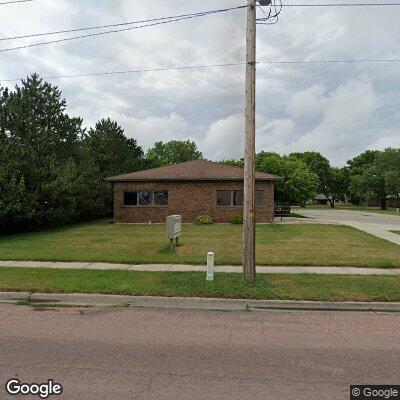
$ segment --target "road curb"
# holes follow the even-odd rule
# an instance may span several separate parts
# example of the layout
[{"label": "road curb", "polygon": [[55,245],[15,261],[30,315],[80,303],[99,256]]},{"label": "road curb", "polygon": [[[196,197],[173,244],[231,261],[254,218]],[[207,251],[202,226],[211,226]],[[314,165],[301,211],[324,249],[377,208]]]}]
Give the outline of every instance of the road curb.
[{"label": "road curb", "polygon": [[333,311],[382,312],[400,312],[400,303],[392,302],[325,302],[311,301],[271,300],[234,299],[204,298],[167,297],[145,296],[114,295],[92,294],[60,294],[17,292],[0,292],[0,303],[17,303],[20,301],[28,301],[34,304],[53,304],[71,306],[116,306],[152,308],[185,309],[195,309],[229,311],[264,310]]}]

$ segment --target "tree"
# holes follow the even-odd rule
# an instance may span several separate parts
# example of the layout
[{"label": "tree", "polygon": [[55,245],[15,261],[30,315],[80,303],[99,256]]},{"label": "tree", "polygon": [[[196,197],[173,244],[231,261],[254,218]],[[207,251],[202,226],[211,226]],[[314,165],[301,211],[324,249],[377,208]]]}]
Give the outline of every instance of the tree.
[{"label": "tree", "polygon": [[277,202],[288,202],[291,204],[299,204],[303,205],[309,200],[316,196],[318,187],[318,177],[315,173],[311,172],[305,163],[296,157],[290,156],[281,156],[275,153],[261,152],[256,155],[256,169],[259,171],[274,174],[282,177],[282,180],[276,183],[276,187],[275,198]]},{"label": "tree", "polygon": [[[138,146],[136,140],[125,136],[124,131],[118,123],[109,118],[101,120],[85,134],[82,143],[82,162],[85,162],[87,168],[91,169],[91,174],[87,176],[86,182],[95,194],[97,214],[111,213],[113,197],[112,188],[110,184],[103,180],[107,177],[136,171],[144,168],[144,154],[142,148]],[[83,209],[87,209],[84,205]]]},{"label": "tree", "polygon": [[349,170],[349,172],[351,176],[360,175],[363,173],[364,169],[374,163],[376,156],[381,152],[378,150],[368,150],[355,157],[347,162]]},{"label": "tree", "polygon": [[[66,173],[76,168],[80,153],[80,139],[83,132],[81,119],[68,116],[66,112],[66,103],[57,87],[40,79],[38,75],[32,74],[12,91],[0,89],[0,98],[0,226],[8,228],[38,226],[63,223],[73,220],[80,213],[76,206],[79,202],[79,198],[85,194],[85,186],[77,188],[78,174]],[[73,187],[73,193],[67,190]]]},{"label": "tree", "polygon": [[387,196],[399,197],[400,187],[400,149],[389,148],[384,151],[368,151],[348,162],[351,176],[350,179],[350,189],[352,193],[360,199],[364,200],[371,199],[380,199],[381,209],[387,209]]},{"label": "tree", "polygon": [[319,181],[318,192],[323,194],[327,199],[333,209],[335,205],[335,198],[334,193],[338,190],[337,182],[334,182],[340,177],[335,175],[336,171],[332,168],[328,159],[327,159],[318,152],[308,151],[309,152],[297,153],[292,153],[291,156],[296,157],[304,162],[308,166],[310,170],[318,176]]},{"label": "tree", "polygon": [[344,201],[349,190],[350,180],[350,176],[349,171],[347,167],[338,168],[333,166],[331,174],[331,181],[329,186],[330,192],[330,196],[334,204],[335,201],[340,200]]},{"label": "tree", "polygon": [[84,156],[93,161],[98,167],[102,178],[109,176],[137,171],[143,167],[143,162],[144,154],[142,149],[137,143],[135,139],[126,137],[122,128],[118,123],[108,118],[103,119],[96,123],[95,127],[90,129],[84,136],[82,144]]},{"label": "tree", "polygon": [[154,146],[147,151],[146,158],[147,160],[152,167],[157,167],[185,162],[187,161],[203,159],[203,154],[198,149],[196,143],[190,140],[182,141],[173,140],[166,143],[161,142],[156,142]]}]

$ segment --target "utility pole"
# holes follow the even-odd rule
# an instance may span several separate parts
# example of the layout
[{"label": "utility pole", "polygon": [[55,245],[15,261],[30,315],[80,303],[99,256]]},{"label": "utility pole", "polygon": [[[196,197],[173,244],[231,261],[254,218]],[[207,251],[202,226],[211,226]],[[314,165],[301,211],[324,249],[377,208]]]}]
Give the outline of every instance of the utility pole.
[{"label": "utility pole", "polygon": [[248,0],[247,17],[246,59],[246,111],[245,120],[246,126],[245,131],[246,135],[245,144],[244,181],[244,228],[243,237],[244,241],[243,270],[244,277],[247,282],[254,282],[256,274],[255,253],[255,106],[256,84],[256,0]]}]

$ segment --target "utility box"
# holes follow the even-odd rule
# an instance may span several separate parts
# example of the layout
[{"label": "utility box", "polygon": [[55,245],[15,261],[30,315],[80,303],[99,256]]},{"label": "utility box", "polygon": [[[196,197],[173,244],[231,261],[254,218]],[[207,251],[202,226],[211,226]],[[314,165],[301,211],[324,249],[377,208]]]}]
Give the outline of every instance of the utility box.
[{"label": "utility box", "polygon": [[181,235],[182,229],[182,217],[179,215],[171,215],[166,218],[167,234],[168,238],[170,241],[171,248],[173,249],[174,245],[173,241],[175,240],[176,241],[175,245],[178,246],[178,239]]}]

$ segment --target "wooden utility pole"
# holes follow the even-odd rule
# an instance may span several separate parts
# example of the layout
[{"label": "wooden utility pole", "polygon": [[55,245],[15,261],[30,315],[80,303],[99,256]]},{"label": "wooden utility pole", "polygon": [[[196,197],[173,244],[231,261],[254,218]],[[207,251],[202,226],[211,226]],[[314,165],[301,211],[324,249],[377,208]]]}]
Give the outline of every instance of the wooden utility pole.
[{"label": "wooden utility pole", "polygon": [[256,75],[256,0],[248,0],[247,17],[246,62],[247,60],[246,73],[246,113],[245,117],[246,127],[244,174],[244,230],[243,234],[244,238],[243,271],[245,280],[249,282],[254,282],[256,274],[255,253],[255,109]]}]

